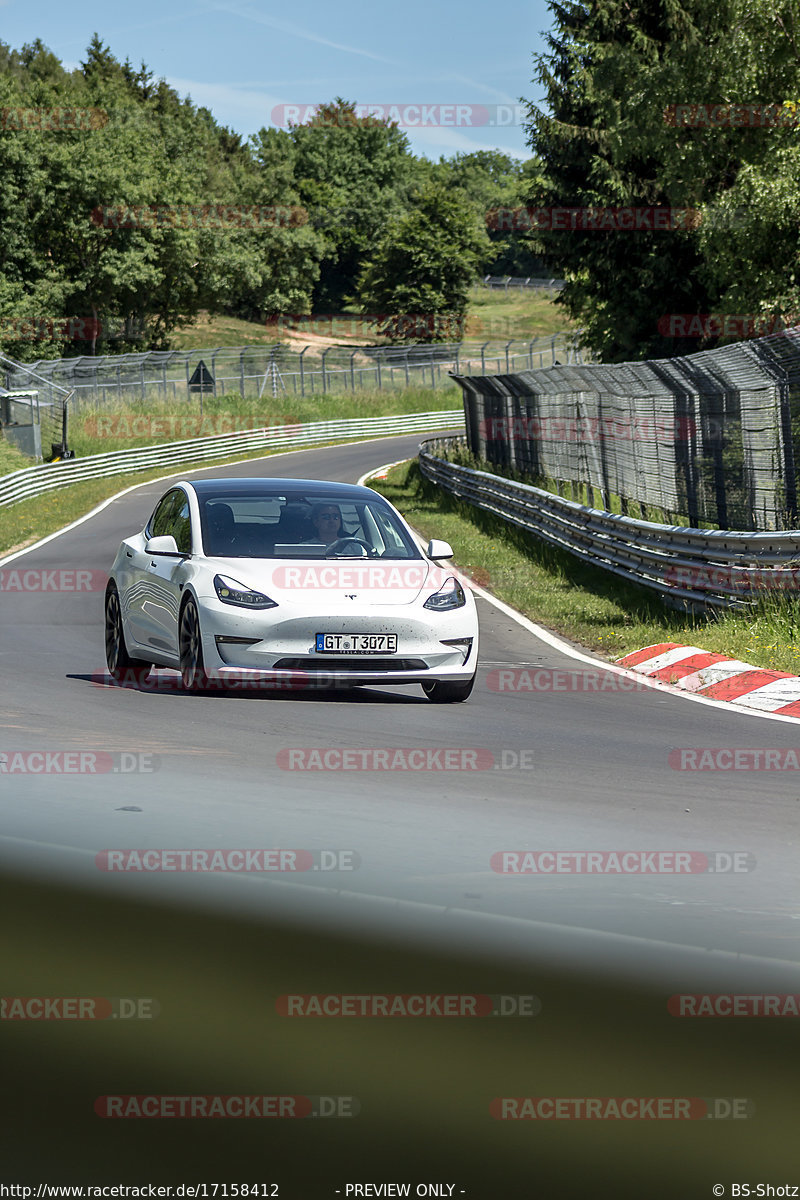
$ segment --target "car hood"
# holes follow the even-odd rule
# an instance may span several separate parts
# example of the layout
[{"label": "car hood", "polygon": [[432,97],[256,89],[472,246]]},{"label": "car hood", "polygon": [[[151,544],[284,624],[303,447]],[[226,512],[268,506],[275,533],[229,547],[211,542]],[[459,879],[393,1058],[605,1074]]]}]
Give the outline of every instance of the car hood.
[{"label": "car hood", "polygon": [[453,572],[425,559],[404,560],[380,559],[308,559],[274,560],[236,558],[220,559],[206,562],[211,581],[214,574],[222,574],[252,589],[264,592],[277,603],[316,608],[344,598],[368,605],[394,605],[411,604],[424,592],[426,596],[438,590]]}]

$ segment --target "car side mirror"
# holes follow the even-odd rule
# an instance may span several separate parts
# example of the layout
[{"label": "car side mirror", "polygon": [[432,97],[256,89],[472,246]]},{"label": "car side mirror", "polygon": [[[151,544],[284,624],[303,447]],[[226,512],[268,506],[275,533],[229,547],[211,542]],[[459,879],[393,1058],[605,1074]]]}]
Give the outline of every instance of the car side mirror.
[{"label": "car side mirror", "polygon": [[450,558],[454,557],[454,551],[448,542],[438,539],[431,539],[428,544],[426,552],[429,558],[436,560]]},{"label": "car side mirror", "polygon": [[145,546],[145,552],[152,555],[159,555],[177,557],[185,557],[178,549],[175,539],[172,535],[164,535],[148,539]]}]

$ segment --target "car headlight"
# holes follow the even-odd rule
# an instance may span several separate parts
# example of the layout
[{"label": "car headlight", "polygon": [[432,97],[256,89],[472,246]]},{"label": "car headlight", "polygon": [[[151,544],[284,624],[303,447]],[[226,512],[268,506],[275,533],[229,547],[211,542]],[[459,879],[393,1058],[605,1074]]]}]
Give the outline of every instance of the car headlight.
[{"label": "car headlight", "polygon": [[463,588],[455,577],[448,577],[440,589],[426,600],[423,606],[427,609],[438,611],[450,610],[462,607],[466,604],[466,598]]},{"label": "car headlight", "polygon": [[264,594],[249,588],[245,585],[229,577],[217,574],[213,581],[217,596],[222,602],[233,605],[250,608],[265,609],[277,606],[276,602]]}]

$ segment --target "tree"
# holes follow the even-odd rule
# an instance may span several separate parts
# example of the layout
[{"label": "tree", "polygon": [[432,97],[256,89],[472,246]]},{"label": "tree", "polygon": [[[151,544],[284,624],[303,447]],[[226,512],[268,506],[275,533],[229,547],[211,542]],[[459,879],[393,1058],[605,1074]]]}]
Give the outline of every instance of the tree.
[{"label": "tree", "polygon": [[497,150],[482,150],[440,159],[434,170],[434,176],[446,187],[457,187],[466,195],[479,218],[487,222],[490,245],[486,258],[479,264],[479,274],[493,273],[503,275],[537,275],[543,273],[542,261],[532,253],[529,235],[523,232],[509,231],[496,227],[504,223],[492,218],[499,212],[511,212],[524,205],[530,179],[538,177],[539,167],[536,158],[523,162]]},{"label": "tree", "polygon": [[312,296],[316,311],[339,311],[354,291],[364,257],[383,234],[389,221],[402,210],[417,173],[406,136],[392,123],[370,117],[357,118],[354,104],[339,97],[321,107],[307,124],[293,126],[288,133],[293,149],[292,168],[300,202],[308,209],[311,226],[318,229],[324,240],[324,254],[320,264],[320,277]]},{"label": "tree", "polygon": [[[664,117],[675,104],[773,103],[798,92],[796,0],[596,0],[592,5],[554,0],[555,32],[548,37],[548,53],[536,56],[536,77],[546,88],[548,112],[530,106],[529,144],[542,161],[545,178],[528,196],[531,206],[579,208],[658,206],[699,210],[706,221],[661,231],[541,231],[536,239],[555,271],[568,279],[559,301],[583,327],[585,342],[609,361],[696,350],[698,341],[669,339],[659,334],[659,317],[669,313],[709,313],[734,296],[713,258],[719,243],[710,233],[711,216],[731,203],[727,194],[780,145],[765,128],[680,128]],[[744,274],[758,281],[761,272],[756,260],[749,264],[743,238],[738,248],[745,251]]]},{"label": "tree", "polygon": [[[95,35],[80,70],[69,73],[39,41],[17,52],[0,45],[0,107],[12,110],[0,137],[0,264],[0,345],[22,359],[149,348],[168,348],[172,330],[194,318],[201,307],[242,309],[261,317],[288,307],[307,308],[322,249],[321,237],[299,221],[226,228],[211,220],[216,206],[299,206],[291,174],[260,158],[233,132],[217,125],[210,112],[182,98],[162,80],[155,81],[144,63],[139,71],[119,62]],[[91,122],[74,129],[27,126],[17,110],[53,108],[94,112]],[[194,209],[195,217],[148,224],[138,217],[159,206],[167,213]],[[92,216],[103,209],[112,211],[110,227]],[[134,209],[133,219],[114,224],[113,215]],[[126,336],[104,341],[108,328],[126,331]],[[77,319],[65,327],[63,318]]]},{"label": "tree", "polygon": [[383,327],[383,332],[422,341],[453,341],[461,338],[469,291],[479,264],[486,258],[490,244],[484,225],[471,208],[463,192],[433,183],[424,185],[411,199],[411,208],[390,220],[373,254],[364,264],[358,283],[358,298],[362,311],[386,314],[394,318]]}]

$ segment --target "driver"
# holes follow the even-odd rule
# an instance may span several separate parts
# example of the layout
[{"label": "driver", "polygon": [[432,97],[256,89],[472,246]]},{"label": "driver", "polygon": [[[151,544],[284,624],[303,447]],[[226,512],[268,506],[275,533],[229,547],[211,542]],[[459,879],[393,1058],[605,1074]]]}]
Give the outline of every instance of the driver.
[{"label": "driver", "polygon": [[347,536],[347,532],[343,529],[341,512],[337,504],[324,502],[315,505],[311,512],[310,518],[316,532],[316,536],[305,540],[302,544],[309,545],[330,545],[343,537]]}]

